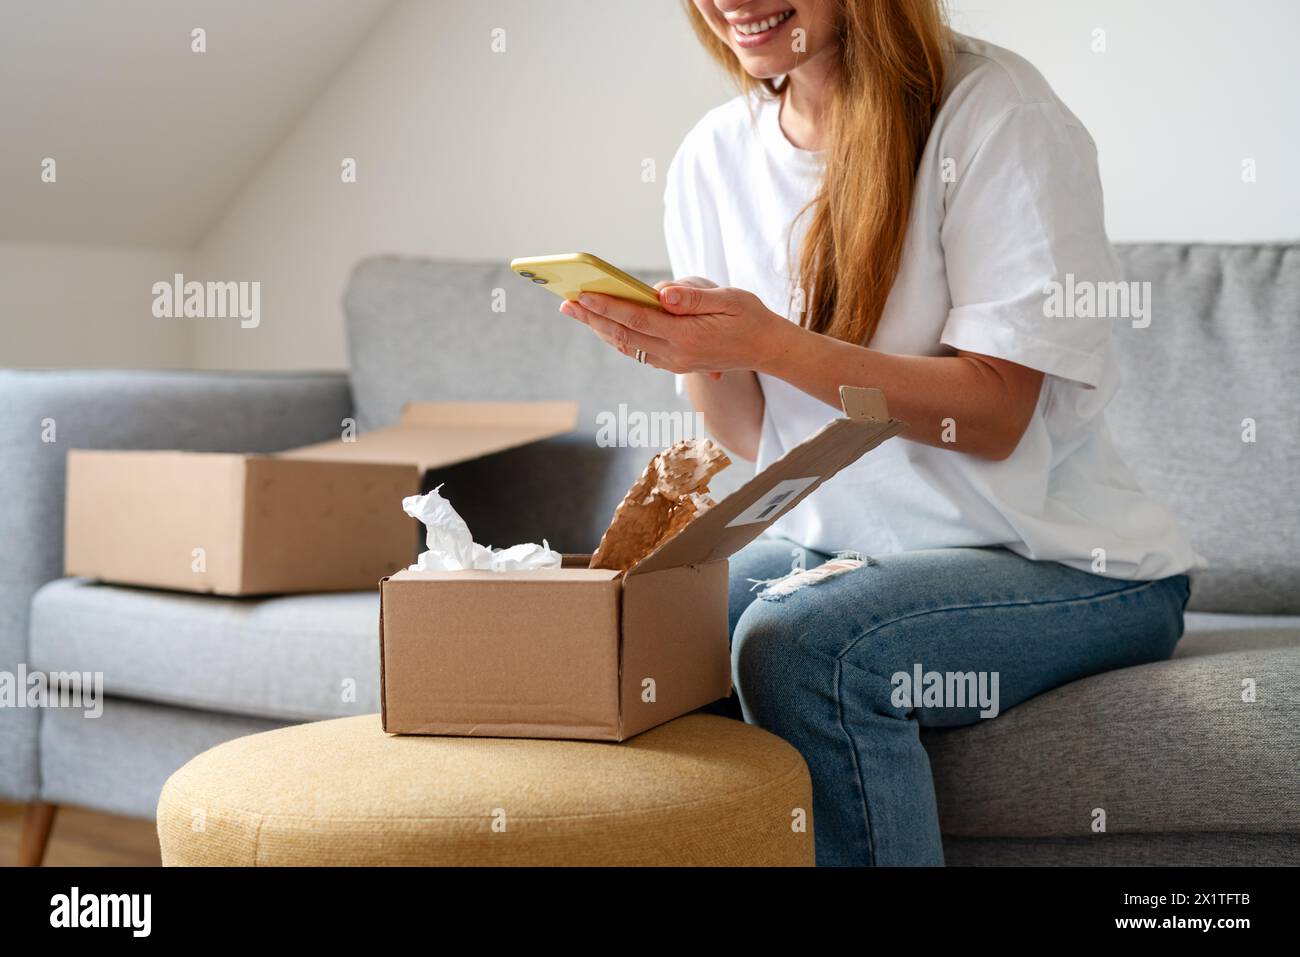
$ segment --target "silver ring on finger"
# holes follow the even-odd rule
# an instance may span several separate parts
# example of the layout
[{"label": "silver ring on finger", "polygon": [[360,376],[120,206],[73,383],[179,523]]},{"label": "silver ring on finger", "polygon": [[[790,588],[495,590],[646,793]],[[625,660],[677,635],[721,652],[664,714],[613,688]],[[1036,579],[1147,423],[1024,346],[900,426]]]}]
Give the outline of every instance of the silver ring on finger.
[{"label": "silver ring on finger", "polygon": [[647,356],[645,351],[641,349],[636,349],[634,355],[634,357],[637,362],[643,364],[647,362]]}]

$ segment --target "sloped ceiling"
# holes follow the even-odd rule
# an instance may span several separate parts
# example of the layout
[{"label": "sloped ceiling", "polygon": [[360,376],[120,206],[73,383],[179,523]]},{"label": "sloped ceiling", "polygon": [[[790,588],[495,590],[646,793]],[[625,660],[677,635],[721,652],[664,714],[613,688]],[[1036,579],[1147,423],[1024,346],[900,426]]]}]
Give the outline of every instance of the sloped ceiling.
[{"label": "sloped ceiling", "polygon": [[[185,247],[196,244],[393,4],[387,0],[0,0],[0,240]],[[56,159],[57,182],[43,184],[40,169],[46,156]],[[206,53],[191,52],[191,31],[198,26],[206,30]]]}]

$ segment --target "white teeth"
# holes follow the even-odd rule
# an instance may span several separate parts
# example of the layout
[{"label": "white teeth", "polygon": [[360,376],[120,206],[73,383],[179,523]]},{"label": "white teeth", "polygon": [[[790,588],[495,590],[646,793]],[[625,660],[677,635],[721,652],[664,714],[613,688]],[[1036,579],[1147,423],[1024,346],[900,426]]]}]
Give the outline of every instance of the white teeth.
[{"label": "white teeth", "polygon": [[787,11],[780,14],[774,15],[764,20],[746,24],[736,24],[732,27],[741,35],[752,36],[765,32],[776,27],[793,15],[793,11]]}]

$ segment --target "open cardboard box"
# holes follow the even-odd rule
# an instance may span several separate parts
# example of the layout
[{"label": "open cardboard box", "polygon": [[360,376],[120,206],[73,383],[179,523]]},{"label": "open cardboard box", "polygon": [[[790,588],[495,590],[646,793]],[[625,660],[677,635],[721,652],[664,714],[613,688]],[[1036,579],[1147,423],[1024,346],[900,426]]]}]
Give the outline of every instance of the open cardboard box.
[{"label": "open cardboard box", "polygon": [[832,475],[906,427],[889,416],[880,391],[841,388],[844,415],[790,451],[626,571],[587,568],[583,556],[556,570],[503,573],[472,571],[439,572],[403,570],[381,582],[381,682],[383,730],[391,733],[622,740],[730,694],[731,684],[727,613],[728,559]]},{"label": "open cardboard box", "polygon": [[361,434],[351,441],[338,440],[271,455],[167,451],[69,451],[65,533],[65,573],[113,582],[234,596],[241,595],[371,589],[383,577],[411,563],[417,553],[421,527],[401,510],[401,498],[419,493],[425,470],[463,462],[573,431],[578,409],[573,402],[419,402],[407,404],[397,425]]}]

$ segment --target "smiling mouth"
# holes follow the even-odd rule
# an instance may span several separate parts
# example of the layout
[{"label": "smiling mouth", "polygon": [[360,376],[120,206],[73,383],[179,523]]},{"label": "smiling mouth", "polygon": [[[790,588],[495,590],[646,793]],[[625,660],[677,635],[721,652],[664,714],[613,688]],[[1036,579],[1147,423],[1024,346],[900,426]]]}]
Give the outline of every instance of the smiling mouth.
[{"label": "smiling mouth", "polygon": [[761,20],[740,24],[731,24],[732,29],[737,38],[752,41],[775,31],[795,14],[795,10],[789,10],[776,14]]}]

